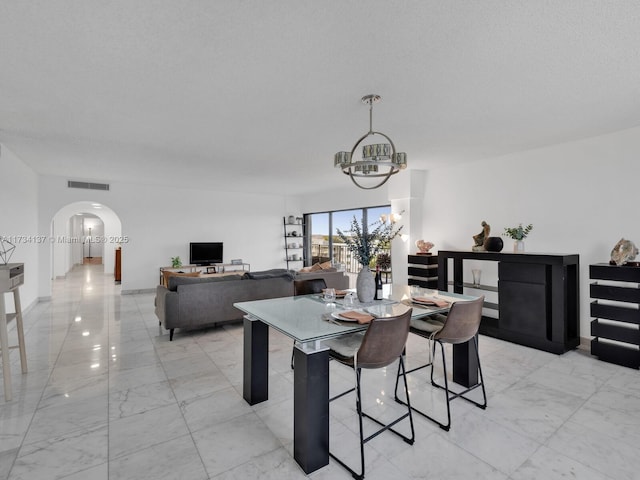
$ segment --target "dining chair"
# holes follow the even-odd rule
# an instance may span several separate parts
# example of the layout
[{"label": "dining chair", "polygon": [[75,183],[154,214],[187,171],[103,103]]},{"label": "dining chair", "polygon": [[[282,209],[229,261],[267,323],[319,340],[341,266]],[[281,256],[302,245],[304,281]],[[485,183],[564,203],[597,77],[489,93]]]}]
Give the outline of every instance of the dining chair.
[{"label": "dining chair", "polygon": [[299,280],[294,280],[294,296],[313,294],[322,293],[323,289],[327,288],[326,281],[322,278],[317,278],[313,279]]},{"label": "dining chair", "polygon": [[[299,280],[294,280],[293,284],[294,290],[294,296],[314,294],[322,293],[323,289],[327,288],[326,281],[322,278],[317,278],[313,279]],[[294,369],[294,351],[292,348],[291,363],[291,369]]]},{"label": "dining chair", "polygon": [[[410,445],[414,444],[415,436],[413,420],[404,368],[403,354],[409,331],[409,327],[412,309],[408,309],[405,313],[398,316],[384,318],[380,317],[372,319],[364,334],[349,335],[325,341],[325,345],[329,347],[329,357],[355,370],[355,387],[330,398],[331,402],[355,390],[356,394],[356,408],[359,420],[360,459],[361,473],[357,473],[342,460],[330,451],[330,456],[351,473],[353,477],[359,480],[364,478],[365,470],[364,445],[369,441],[388,429],[397,435]],[[394,420],[386,424],[362,411],[361,376],[362,369],[378,369],[386,367],[395,361],[397,358],[399,362],[399,371],[403,372],[403,376],[405,380],[405,393],[407,397],[407,412]],[[363,426],[363,417],[368,418],[382,427],[364,439]],[[409,417],[411,432],[410,437],[404,435],[391,427]]]},{"label": "dining chair", "polygon": [[[406,375],[420,369],[431,366],[431,373],[430,377],[432,385],[445,391],[447,414],[447,423],[443,423],[428,414],[413,407],[413,410],[439,425],[443,430],[449,431],[451,424],[450,401],[458,398],[462,398],[484,410],[487,405],[487,400],[478,348],[477,336],[482,315],[484,295],[474,300],[468,301],[458,301],[453,303],[447,315],[439,315],[431,319],[415,319],[411,321],[410,332],[430,340],[430,355],[428,363],[408,370],[404,374],[398,369],[395,390],[395,398],[398,403],[406,404],[398,396],[398,386],[400,376],[405,376],[405,386],[406,384]],[[460,392],[451,391],[448,384],[446,360],[444,344],[460,344],[472,341],[477,361],[480,382]],[[440,345],[443,364],[444,385],[436,383],[434,379],[434,365],[436,358],[436,344]],[[478,387],[482,388],[483,402],[478,402],[464,395]],[[407,403],[409,399],[407,394]]]}]

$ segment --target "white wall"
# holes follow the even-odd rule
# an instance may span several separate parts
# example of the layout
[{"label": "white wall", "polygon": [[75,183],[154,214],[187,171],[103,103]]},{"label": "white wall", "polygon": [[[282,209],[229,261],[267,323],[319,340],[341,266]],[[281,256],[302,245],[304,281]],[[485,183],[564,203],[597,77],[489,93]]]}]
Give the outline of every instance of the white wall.
[{"label": "white wall", "polygon": [[[611,249],[622,236],[640,244],[640,224],[637,220],[637,207],[640,197],[635,181],[640,177],[640,127],[608,135],[520,153],[462,166],[430,171],[427,176],[423,208],[425,216],[422,237],[436,244],[435,250],[455,249],[470,250],[473,243],[472,236],[481,230],[480,222],[485,219],[491,226],[491,236],[500,236],[506,227],[532,223],[535,227],[526,241],[526,252],[575,253],[580,254],[581,337],[590,337],[589,291],[588,264],[609,261]],[[504,236],[505,250],[512,249],[512,241]]]},{"label": "white wall", "polygon": [[[152,289],[158,284],[159,267],[170,265],[170,257],[180,256],[184,264],[189,262],[189,241],[223,241],[225,262],[238,257],[251,264],[251,270],[285,268],[282,217],[288,213],[285,208],[294,209],[296,203],[287,202],[283,195],[260,195],[249,193],[229,193],[218,191],[213,178],[211,190],[182,187],[159,187],[139,184],[111,182],[109,192],[67,188],[67,178],[41,175],[39,185],[39,205],[41,229],[48,230],[51,220],[62,207],[80,201],[96,202],[110,207],[121,220],[122,235],[129,239],[122,243],[122,292]],[[47,259],[41,263],[41,296],[50,295],[50,283],[48,279],[49,252],[42,252]]]},{"label": "white wall", "polygon": [[[8,237],[17,247],[9,263],[25,263],[25,284],[20,289],[22,308],[24,312],[28,309],[37,301],[38,294],[37,285],[38,266],[39,262],[37,240],[31,237],[41,234],[46,237],[48,231],[39,232],[38,228],[37,201],[37,175],[12,152],[3,145],[0,145],[0,235]],[[5,299],[8,311],[13,311],[13,300],[12,295],[6,295]],[[21,241],[13,241],[13,236],[19,236]]]},{"label": "white wall", "polygon": [[[298,201],[302,213],[313,213],[337,210],[344,210],[372,206],[385,205],[389,203],[388,194],[386,185],[377,189],[371,190],[367,190],[359,189],[349,181],[347,177],[339,176],[339,179],[345,181],[345,187],[299,196]],[[336,171],[336,176],[340,173]],[[389,180],[391,183],[394,179]]]}]

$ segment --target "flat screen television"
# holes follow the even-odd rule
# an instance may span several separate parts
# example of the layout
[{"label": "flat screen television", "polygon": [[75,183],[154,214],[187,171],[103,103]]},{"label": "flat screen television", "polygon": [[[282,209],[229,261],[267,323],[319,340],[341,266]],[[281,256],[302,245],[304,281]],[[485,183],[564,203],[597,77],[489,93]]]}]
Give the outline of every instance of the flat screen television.
[{"label": "flat screen television", "polygon": [[190,242],[190,258],[189,263],[193,265],[205,266],[217,263],[223,263],[223,242]]}]

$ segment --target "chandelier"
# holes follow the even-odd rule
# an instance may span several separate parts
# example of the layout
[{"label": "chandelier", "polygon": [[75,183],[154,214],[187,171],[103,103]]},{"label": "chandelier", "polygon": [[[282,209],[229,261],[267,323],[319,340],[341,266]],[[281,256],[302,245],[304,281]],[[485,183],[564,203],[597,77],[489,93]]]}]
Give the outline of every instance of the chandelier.
[{"label": "chandelier", "polygon": [[[343,173],[349,176],[355,185],[363,189],[374,189],[384,185],[391,176],[406,168],[407,164],[407,157],[406,153],[396,151],[394,143],[388,136],[381,132],[374,132],[372,126],[372,116],[373,104],[381,101],[381,96],[374,94],[362,96],[362,102],[369,105],[369,118],[370,122],[369,131],[356,142],[351,152],[343,151],[336,153],[334,157],[334,166],[341,169]],[[385,138],[389,143],[366,144],[362,146],[362,159],[353,158],[354,153],[366,138],[373,135],[378,135]],[[361,180],[365,178],[375,179],[371,182]]]}]

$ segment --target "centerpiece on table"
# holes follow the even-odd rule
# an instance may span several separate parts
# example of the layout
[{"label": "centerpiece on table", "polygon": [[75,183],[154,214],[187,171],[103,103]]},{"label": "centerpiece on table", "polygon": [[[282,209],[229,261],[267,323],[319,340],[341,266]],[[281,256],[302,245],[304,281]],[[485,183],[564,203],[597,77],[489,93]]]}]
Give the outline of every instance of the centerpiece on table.
[{"label": "centerpiece on table", "polygon": [[374,298],[375,294],[375,280],[370,268],[371,261],[376,258],[381,251],[389,248],[391,242],[402,230],[403,226],[395,228],[393,224],[384,222],[380,220],[368,226],[359,222],[354,215],[350,230],[344,232],[337,228],[337,233],[340,238],[347,246],[361,266],[356,283],[357,294],[360,302],[365,303],[371,302]]}]

